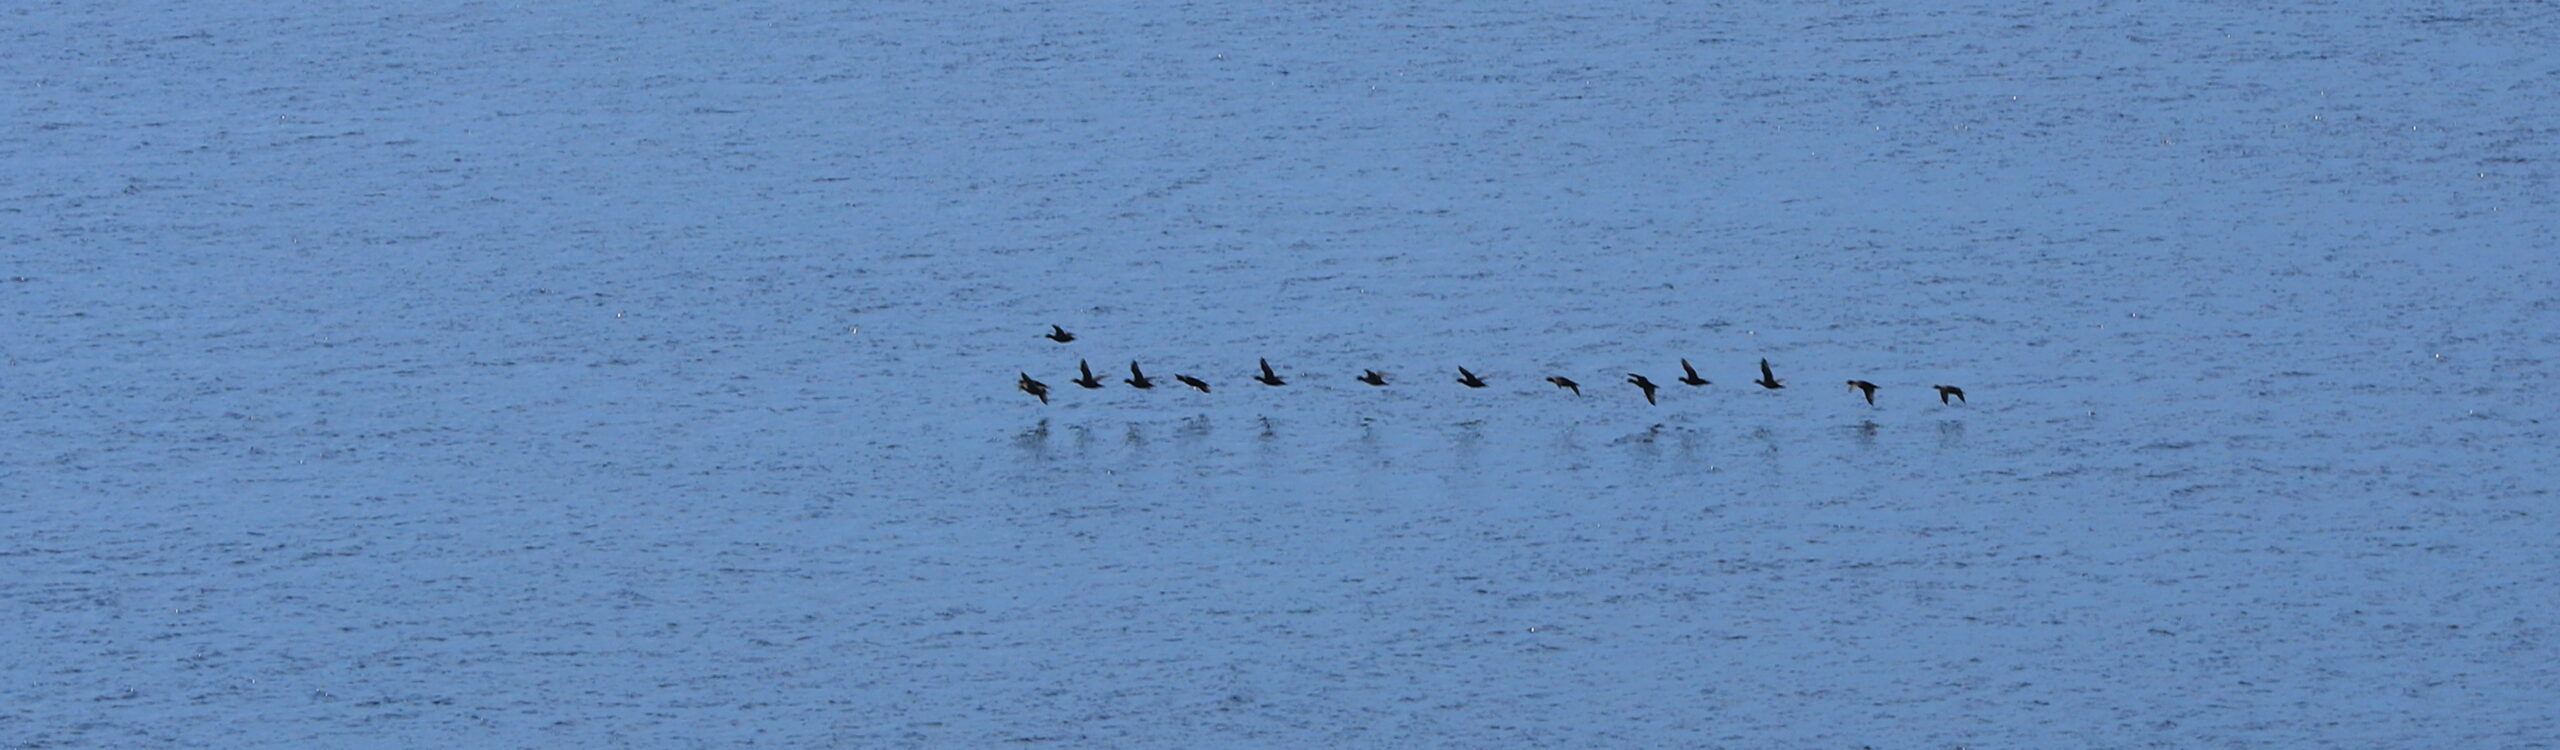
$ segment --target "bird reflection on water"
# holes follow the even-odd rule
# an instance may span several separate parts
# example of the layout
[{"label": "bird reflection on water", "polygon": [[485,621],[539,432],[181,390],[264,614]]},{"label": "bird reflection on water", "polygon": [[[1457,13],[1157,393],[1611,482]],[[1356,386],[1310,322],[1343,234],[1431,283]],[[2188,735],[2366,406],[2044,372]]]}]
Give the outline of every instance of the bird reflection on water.
[{"label": "bird reflection on water", "polygon": [[[1883,439],[1888,420],[1868,419],[1838,424],[1807,434],[1793,434],[1776,424],[1689,426],[1677,420],[1649,425],[1593,443],[1586,434],[1596,423],[1575,422],[1541,426],[1516,425],[1485,419],[1403,425],[1409,429],[1390,438],[1399,422],[1367,416],[1350,423],[1310,422],[1266,415],[1254,417],[1253,430],[1219,436],[1214,415],[1197,414],[1163,421],[1123,423],[1117,446],[1104,441],[1109,422],[1055,424],[1047,417],[1022,426],[1004,437],[1022,459],[1033,464],[1094,462],[1103,468],[1138,469],[1151,465],[1208,468],[1223,456],[1248,458],[1264,470],[1307,468],[1344,459],[1369,471],[1404,464],[1399,458],[1423,460],[1423,465],[1455,474],[1508,471],[1577,473],[1623,460],[1650,473],[1723,472],[1732,458],[1757,454],[1770,472],[1785,473],[1788,454],[1862,456],[1901,444]],[[1935,420],[1938,449],[1955,449],[1967,443],[1967,420]],[[1073,439],[1060,442],[1054,432],[1068,429]],[[1896,435],[1910,438],[1912,425],[1904,425]],[[1718,435],[1743,439],[1719,444]],[[1167,437],[1178,450],[1164,452]]]},{"label": "bird reflection on water", "polygon": [[1037,461],[1045,461],[1051,458],[1049,442],[1050,434],[1050,421],[1044,417],[1034,426],[1018,434],[1014,439],[1015,445],[1026,452],[1029,457]]},{"label": "bird reflection on water", "polygon": [[1945,448],[1952,448],[1961,446],[1964,442],[1965,434],[1965,423],[1961,420],[1941,420],[1938,424],[1938,430],[1940,438],[1940,447]]}]

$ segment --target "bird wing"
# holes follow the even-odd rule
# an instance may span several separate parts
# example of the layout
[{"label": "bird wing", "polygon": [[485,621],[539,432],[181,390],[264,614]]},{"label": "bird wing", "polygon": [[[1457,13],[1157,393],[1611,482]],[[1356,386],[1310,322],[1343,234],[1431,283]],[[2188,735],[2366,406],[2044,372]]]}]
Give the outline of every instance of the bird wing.
[{"label": "bird wing", "polygon": [[1760,368],[1764,379],[1775,383],[1774,375],[1767,359],[1760,360]]}]

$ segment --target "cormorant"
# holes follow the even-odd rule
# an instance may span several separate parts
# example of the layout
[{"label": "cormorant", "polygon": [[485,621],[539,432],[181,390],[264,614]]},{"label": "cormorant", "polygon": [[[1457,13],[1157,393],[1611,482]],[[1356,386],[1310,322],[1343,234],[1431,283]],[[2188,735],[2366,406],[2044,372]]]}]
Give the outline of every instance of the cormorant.
[{"label": "cormorant", "polygon": [[1570,390],[1577,396],[1581,396],[1577,382],[1568,378],[1561,376],[1552,376],[1544,379],[1560,388]]},{"label": "cormorant", "polygon": [[1765,358],[1760,361],[1761,379],[1754,382],[1766,389],[1781,389],[1786,387],[1775,377],[1768,362]]},{"label": "cormorant", "polygon": [[1678,382],[1691,386],[1702,386],[1710,384],[1710,381],[1700,377],[1689,361],[1684,358],[1679,361],[1685,373]]},{"label": "cormorant", "polygon": [[1278,386],[1285,385],[1286,381],[1277,376],[1265,358],[1259,360],[1262,374],[1254,379],[1268,386]]},{"label": "cormorant", "polygon": [[1385,377],[1377,371],[1364,369],[1363,375],[1356,379],[1372,386],[1383,386],[1387,385]]},{"label": "cormorant", "polygon": [[1641,388],[1649,404],[1659,404],[1656,400],[1656,391],[1658,386],[1647,378],[1639,374],[1630,373],[1628,382]]},{"label": "cormorant", "polygon": [[1210,393],[1210,386],[1202,380],[1187,375],[1177,374],[1174,379],[1184,384],[1193,387],[1203,393]]},{"label": "cormorant", "polygon": [[1059,343],[1066,343],[1075,340],[1075,335],[1065,331],[1060,326],[1052,325],[1053,332],[1044,336],[1045,337]]},{"label": "cormorant", "polygon": [[1874,405],[1874,395],[1878,386],[1872,382],[1861,380],[1847,380],[1847,385],[1863,392],[1865,399],[1870,405]]},{"label": "cormorant", "polygon": [[1960,387],[1941,385],[1932,386],[1937,390],[1941,398],[1942,404],[1948,404],[1950,395],[1957,401],[1965,401],[1965,393]]},{"label": "cormorant", "polygon": [[1089,389],[1098,389],[1103,387],[1102,382],[1093,375],[1086,361],[1079,359],[1079,367],[1082,377],[1071,381],[1080,386]]},{"label": "cormorant", "polygon": [[1142,389],[1150,389],[1155,386],[1153,380],[1142,373],[1137,362],[1133,360],[1130,365],[1132,377],[1123,381],[1135,388]]},{"label": "cormorant", "polygon": [[1484,388],[1487,384],[1481,379],[1463,367],[1459,367],[1458,370],[1462,377],[1457,381],[1471,388]]},{"label": "cormorant", "polygon": [[1031,378],[1026,373],[1022,373],[1016,387],[1022,391],[1038,398],[1044,405],[1048,403],[1048,393],[1049,387],[1045,384]]}]

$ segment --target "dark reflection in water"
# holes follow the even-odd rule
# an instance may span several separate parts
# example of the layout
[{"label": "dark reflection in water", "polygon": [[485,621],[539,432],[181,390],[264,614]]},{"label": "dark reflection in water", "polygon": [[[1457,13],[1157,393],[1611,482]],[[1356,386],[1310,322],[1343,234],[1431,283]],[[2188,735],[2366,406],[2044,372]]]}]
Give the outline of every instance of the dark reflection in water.
[{"label": "dark reflection in water", "polygon": [[1938,424],[1938,430],[1941,448],[1950,448],[1957,447],[1963,444],[1965,435],[1965,423],[1960,420],[1941,420]]},{"label": "dark reflection in water", "polygon": [[1279,444],[1275,427],[1269,416],[1260,417],[1261,429],[1257,436],[1255,458],[1256,467],[1267,472],[1274,467],[1279,455]]},{"label": "dark reflection in water", "polygon": [[1587,458],[1581,442],[1578,426],[1569,426],[1557,437],[1555,453],[1563,459],[1562,469],[1566,471],[1581,471],[1588,467]]},{"label": "dark reflection in water", "polygon": [[[1784,470],[1787,448],[1811,450],[1813,455],[1855,457],[1896,444],[1883,439],[1884,425],[1867,418],[1795,434],[1770,425],[1750,427],[1737,434],[1744,439],[1720,444],[1721,431],[1660,422],[1595,444],[1584,423],[1531,426],[1532,434],[1516,435],[1506,425],[1505,440],[1491,440],[1488,419],[1448,423],[1442,427],[1408,424],[1403,427],[1423,432],[1395,435],[1396,421],[1362,417],[1347,435],[1343,424],[1288,425],[1293,440],[1283,441],[1283,418],[1257,416],[1251,433],[1232,431],[1221,440],[1212,415],[1200,414],[1163,422],[1124,422],[1118,451],[1102,445],[1109,422],[1055,424],[1055,418],[1041,418],[1003,437],[1026,463],[1121,461],[1126,465],[1096,467],[1126,470],[1142,469],[1165,461],[1204,469],[1241,467],[1202,464],[1219,456],[1245,460],[1265,471],[1313,469],[1301,464],[1349,460],[1370,470],[1392,466],[1400,449],[1412,449],[1408,458],[1429,459],[1427,469],[1465,474],[1483,470],[1489,461],[1501,468],[1570,472],[1590,471],[1598,461],[1644,472],[1705,473],[1726,471],[1734,460],[1758,454],[1772,471]],[[1951,448],[1966,444],[1967,421],[1949,418],[1936,423],[1939,446]],[[1182,450],[1160,455],[1154,453],[1168,438]],[[1059,440],[1056,430],[1069,430],[1072,439]],[[1528,455],[1510,456],[1514,449],[1527,449]]]},{"label": "dark reflection in water", "polygon": [[1360,422],[1360,430],[1356,442],[1356,447],[1365,464],[1373,468],[1386,466],[1389,462],[1384,452],[1377,424],[1373,418],[1363,417]]},{"label": "dark reflection in water", "polygon": [[1483,423],[1480,419],[1457,424],[1458,431],[1453,437],[1452,444],[1456,469],[1464,474],[1471,474],[1479,468],[1481,448]]},{"label": "dark reflection in water", "polygon": [[1027,453],[1034,460],[1046,461],[1051,458],[1049,445],[1050,431],[1049,419],[1043,418],[1035,426],[1020,433],[1014,439],[1015,445]]},{"label": "dark reflection in water", "polygon": [[1616,443],[1628,446],[1632,451],[1638,467],[1649,468],[1655,465],[1659,457],[1659,443],[1664,433],[1665,425],[1658,423],[1641,432],[1632,434],[1620,439]]},{"label": "dark reflection in water", "polygon": [[1783,466],[1780,460],[1782,455],[1782,445],[1779,435],[1767,426],[1759,426],[1751,434],[1752,438],[1762,443],[1763,447],[1761,452],[1772,473],[1783,474]]}]

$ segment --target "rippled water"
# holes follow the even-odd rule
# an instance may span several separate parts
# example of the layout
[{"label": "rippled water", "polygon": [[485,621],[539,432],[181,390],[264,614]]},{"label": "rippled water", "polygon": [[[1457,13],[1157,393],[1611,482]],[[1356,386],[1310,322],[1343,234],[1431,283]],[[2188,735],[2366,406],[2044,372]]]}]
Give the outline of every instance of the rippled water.
[{"label": "rippled water", "polygon": [[[2121,8],[1884,5],[1483,7],[688,4],[507,13],[434,3],[393,9],[33,7],[9,22],[19,128],[0,129],[0,316],[0,602],[8,606],[0,744],[34,747],[468,745],[1273,747],[2534,745],[2553,735],[2551,366],[2559,336],[2546,13],[2493,7]],[[1113,378],[1133,358],[1167,381],[1153,392],[1069,385],[1079,357]],[[1022,372],[1058,388],[1047,407],[1012,388]],[[1633,371],[1667,384],[1657,407],[1621,381]],[[1670,385],[1687,357],[1714,385]],[[1267,356],[1290,386],[1247,381]],[[1789,388],[1751,386],[1765,356]],[[1844,383],[1882,384],[1873,408]]]}]

